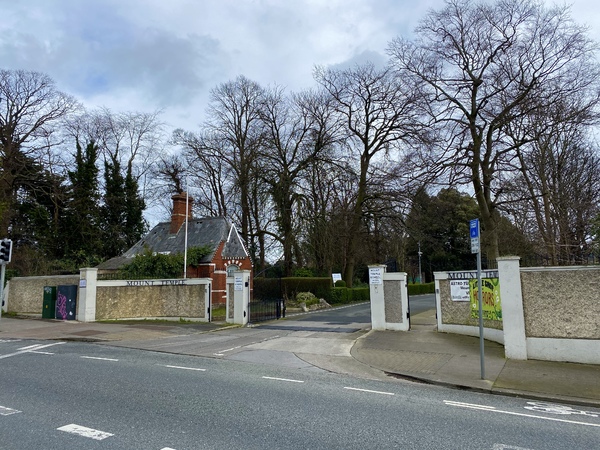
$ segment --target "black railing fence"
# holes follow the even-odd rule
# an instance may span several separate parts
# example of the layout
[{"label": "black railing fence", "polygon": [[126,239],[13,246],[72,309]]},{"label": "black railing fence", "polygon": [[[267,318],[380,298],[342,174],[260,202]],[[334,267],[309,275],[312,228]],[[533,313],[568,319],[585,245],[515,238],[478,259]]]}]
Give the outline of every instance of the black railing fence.
[{"label": "black railing fence", "polygon": [[254,323],[263,321],[280,319],[285,317],[285,303],[283,299],[275,298],[264,298],[258,299],[254,298],[249,303],[249,323]]}]

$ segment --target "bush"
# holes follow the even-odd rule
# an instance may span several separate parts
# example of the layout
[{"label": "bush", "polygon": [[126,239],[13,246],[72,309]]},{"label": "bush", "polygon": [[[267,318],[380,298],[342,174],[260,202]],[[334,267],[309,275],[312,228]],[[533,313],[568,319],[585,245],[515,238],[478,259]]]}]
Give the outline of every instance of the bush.
[{"label": "bush", "polygon": [[292,299],[296,297],[297,293],[302,292],[311,292],[318,298],[327,298],[328,293],[331,288],[331,279],[327,277],[288,277],[281,279],[281,289],[284,297],[288,299]]},{"label": "bush", "polygon": [[304,303],[306,307],[319,303],[319,299],[313,294],[310,292],[301,292],[296,295],[296,302],[299,303]]},{"label": "bush", "polygon": [[258,277],[253,279],[253,294],[255,298],[262,299],[281,299],[282,297],[281,278],[268,278]]},{"label": "bush", "polygon": [[344,304],[349,302],[348,297],[348,293],[349,289],[345,287],[333,287],[329,292],[327,297],[325,298],[328,303],[332,305],[340,304]]},{"label": "bush", "polygon": [[328,297],[325,298],[328,303],[333,305],[336,304],[345,304],[353,302],[366,301],[370,301],[370,292],[369,288],[355,288],[339,287],[335,287],[330,290]]},{"label": "bush", "polygon": [[364,301],[370,301],[370,289],[369,287],[365,288],[360,287],[362,288],[355,288],[351,289],[352,295],[352,300],[353,302]]},{"label": "bush", "polygon": [[435,293],[435,282],[420,284],[408,284],[408,292],[409,296],[412,295],[417,295],[430,294]]},{"label": "bush", "polygon": [[312,277],[314,276],[313,271],[307,268],[299,268],[294,271],[294,276],[296,277],[300,277],[307,278]]},{"label": "bush", "polygon": [[[121,277],[127,279],[175,278],[181,277],[183,272],[184,254],[180,253],[166,255],[158,253],[154,254],[150,249],[146,249],[143,253],[136,255],[131,262],[121,268],[119,272]],[[197,266],[204,256],[208,255],[211,251],[209,247],[190,247],[187,252],[187,264],[190,266]]]},{"label": "bush", "polygon": [[347,286],[345,281],[343,280],[338,280],[336,281],[334,286],[337,287],[345,287]]}]

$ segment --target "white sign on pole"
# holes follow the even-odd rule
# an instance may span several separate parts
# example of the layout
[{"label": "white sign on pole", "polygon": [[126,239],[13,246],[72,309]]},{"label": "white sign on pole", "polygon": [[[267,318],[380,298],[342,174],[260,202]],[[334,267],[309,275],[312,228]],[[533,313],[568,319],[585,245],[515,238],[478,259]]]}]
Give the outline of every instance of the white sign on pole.
[{"label": "white sign on pole", "polygon": [[336,282],[342,280],[342,277],[340,273],[333,273],[332,276],[334,286]]},{"label": "white sign on pole", "polygon": [[369,270],[369,284],[378,285],[379,285],[383,284],[382,280],[383,276],[383,268],[381,267],[370,267]]},{"label": "white sign on pole", "polygon": [[242,291],[243,289],[243,276],[235,276],[234,279],[234,290],[237,291]]},{"label": "white sign on pole", "polygon": [[471,249],[471,254],[480,253],[480,240],[479,223],[479,219],[471,219],[470,222],[470,227]]},{"label": "white sign on pole", "polygon": [[469,280],[450,280],[451,300],[453,301],[470,301],[469,288]]},{"label": "white sign on pole", "polygon": [[479,238],[471,238],[471,253],[474,254],[479,252],[480,250],[480,243]]}]

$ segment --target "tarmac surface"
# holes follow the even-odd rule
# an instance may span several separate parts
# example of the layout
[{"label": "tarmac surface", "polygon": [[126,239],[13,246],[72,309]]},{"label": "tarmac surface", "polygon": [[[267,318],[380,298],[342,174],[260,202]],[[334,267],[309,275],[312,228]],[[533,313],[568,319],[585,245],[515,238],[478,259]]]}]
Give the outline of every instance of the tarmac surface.
[{"label": "tarmac surface", "polygon": [[561,362],[508,360],[504,356],[503,345],[485,340],[484,361],[485,380],[481,378],[480,338],[436,332],[435,309],[415,315],[411,320],[411,330],[407,332],[373,331],[361,324],[346,324],[339,328],[316,321],[301,324],[292,318],[246,327],[230,326],[222,323],[130,321],[117,323],[44,320],[34,317],[1,317],[0,322],[0,339],[89,341],[101,344],[180,354],[285,365],[308,370],[324,370],[368,378],[381,379],[392,377],[418,382],[503,395],[509,395],[559,403],[568,403],[600,408],[600,366]]}]

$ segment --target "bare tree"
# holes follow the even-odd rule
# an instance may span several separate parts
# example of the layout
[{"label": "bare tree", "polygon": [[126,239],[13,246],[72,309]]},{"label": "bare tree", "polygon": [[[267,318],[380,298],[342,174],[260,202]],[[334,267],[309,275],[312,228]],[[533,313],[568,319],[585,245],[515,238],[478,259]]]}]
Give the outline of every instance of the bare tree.
[{"label": "bare tree", "polygon": [[265,129],[263,145],[259,154],[260,176],[269,189],[273,205],[276,211],[278,234],[277,238],[283,247],[284,272],[285,276],[291,276],[294,262],[301,267],[303,257],[297,237],[300,233],[298,208],[303,194],[300,182],[305,172],[308,172],[312,164],[326,152],[333,143],[335,138],[324,115],[323,109],[325,98],[323,93],[307,92],[287,97],[281,88],[274,88],[264,95],[261,117]]},{"label": "bare tree", "polygon": [[37,72],[0,70],[0,215],[0,234],[7,235],[15,207],[17,191],[21,183],[28,181],[26,173],[32,162],[41,157],[41,151],[48,148],[54,144],[52,138],[61,120],[76,109],[78,105],[74,98],[57,90],[53,81],[47,75]]},{"label": "bare tree", "polygon": [[417,90],[408,83],[412,80],[395,77],[389,69],[377,69],[370,63],[347,70],[328,70],[320,68],[316,70],[316,81],[330,94],[334,101],[334,107],[347,131],[351,159],[357,162],[357,172],[358,176],[356,196],[349,221],[347,245],[345,249],[346,259],[344,270],[344,279],[349,287],[353,284],[357,244],[361,238],[359,234],[369,194],[369,172],[373,159],[382,152],[388,152],[404,143],[417,140],[422,127],[419,117],[420,101]]},{"label": "bare tree", "polygon": [[590,253],[589,244],[593,219],[600,211],[600,186],[597,181],[600,170],[600,154],[596,146],[583,136],[581,130],[574,128],[568,129],[564,128],[544,135],[519,154],[521,170],[509,192],[516,201],[510,205],[509,210],[512,215],[525,214],[529,216],[528,226],[543,246],[540,250],[547,264],[558,265],[582,263],[585,255]]},{"label": "bare tree", "polygon": [[252,222],[251,207],[252,199],[251,194],[253,177],[255,176],[255,164],[256,154],[262,141],[262,124],[260,118],[260,109],[263,93],[263,89],[256,83],[240,75],[234,80],[220,85],[211,91],[211,98],[208,110],[208,119],[202,130],[211,137],[213,146],[210,150],[231,169],[235,187],[239,193],[238,201],[240,206],[239,222],[241,227],[241,235],[248,246],[252,239],[251,232]]},{"label": "bare tree", "polygon": [[569,7],[545,8],[541,2],[526,0],[500,0],[493,3],[474,3],[468,0],[450,0],[442,10],[430,12],[417,29],[417,40],[412,42],[398,38],[390,44],[389,53],[399,76],[417,78],[427,96],[431,115],[436,119],[447,144],[439,159],[454,176],[454,180],[471,183],[477,202],[484,230],[489,239],[488,258],[495,261],[499,253],[498,243],[499,203],[502,199],[503,180],[512,178],[510,173],[516,169],[516,150],[534,138],[526,129],[516,140],[514,134],[507,136],[508,127],[531,114],[542,114],[556,102],[582,91],[591,92],[591,97],[581,108],[596,108],[599,72],[594,53],[596,46],[586,35],[585,29],[575,24],[569,15]]},{"label": "bare tree", "polygon": [[212,138],[209,134],[199,135],[181,130],[174,130],[173,139],[175,144],[182,146],[187,169],[182,169],[183,176],[190,176],[194,190],[195,206],[200,209],[202,215],[207,215],[228,217],[230,208],[232,210],[234,178],[230,176],[232,172],[228,165],[220,156],[223,150],[220,146],[223,140],[219,137]]}]

